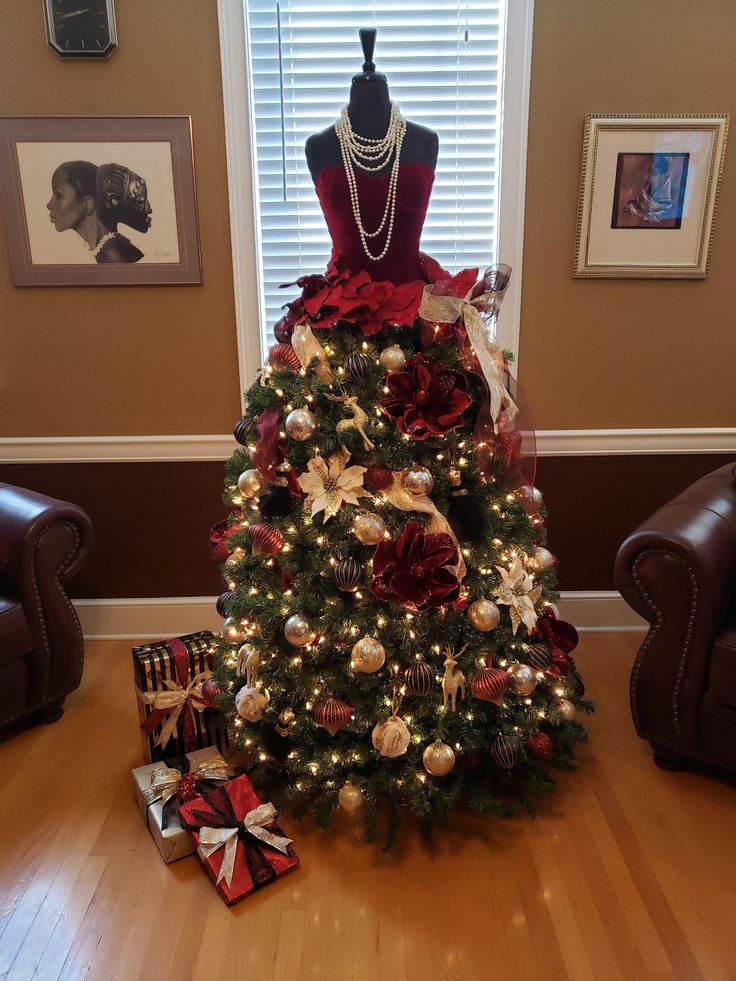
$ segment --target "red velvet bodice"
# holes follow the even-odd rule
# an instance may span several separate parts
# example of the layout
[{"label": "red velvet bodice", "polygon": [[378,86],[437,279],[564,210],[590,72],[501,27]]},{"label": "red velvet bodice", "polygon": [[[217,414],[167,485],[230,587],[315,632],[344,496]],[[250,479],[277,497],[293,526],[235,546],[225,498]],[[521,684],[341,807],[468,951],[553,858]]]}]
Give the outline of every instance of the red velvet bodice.
[{"label": "red velvet bodice", "polygon": [[[318,174],[315,188],[333,244],[332,258],[340,257],[353,273],[366,269],[374,280],[388,280],[397,285],[420,279],[426,280],[420,261],[419,243],[435,176],[434,172],[427,164],[408,162],[399,164],[394,225],[390,247],[381,261],[373,261],[365,254],[353,214],[346,174],[342,164],[330,167]],[[358,195],[364,227],[371,231],[377,227],[385,209],[390,173],[371,175],[355,167]],[[376,255],[384,248],[389,218],[379,236],[368,240],[368,248]]]}]

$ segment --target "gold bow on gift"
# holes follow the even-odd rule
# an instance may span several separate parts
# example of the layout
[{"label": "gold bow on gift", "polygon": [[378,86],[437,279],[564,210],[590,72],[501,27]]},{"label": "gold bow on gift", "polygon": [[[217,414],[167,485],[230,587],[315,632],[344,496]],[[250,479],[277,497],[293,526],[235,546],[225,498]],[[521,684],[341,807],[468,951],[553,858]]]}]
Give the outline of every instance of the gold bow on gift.
[{"label": "gold bow on gift", "polygon": [[[203,860],[208,859],[215,851],[224,846],[225,850],[222,864],[217,877],[217,885],[223,878],[230,889],[234,868],[238,836],[241,826],[235,827],[217,828],[205,826],[197,831],[199,838],[198,853]],[[261,841],[288,855],[288,846],[292,843],[292,839],[269,832],[264,826],[275,821],[277,813],[273,804],[269,802],[260,805],[246,814],[242,824],[245,830]]]},{"label": "gold bow on gift", "polygon": [[[177,793],[184,774],[177,769],[161,765],[151,772],[150,785],[142,794],[144,803],[148,806],[158,800],[164,805]],[[233,773],[224,760],[217,754],[212,759],[204,760],[191,767],[188,773],[196,780],[228,781]]]},{"label": "gold bow on gift", "polygon": [[205,701],[202,695],[202,683],[212,676],[211,670],[206,670],[194,676],[185,688],[172,679],[165,680],[166,689],[153,692],[142,692],[140,696],[143,702],[152,706],[156,710],[169,713],[156,740],[154,745],[165,747],[169,740],[175,732],[178,720],[185,705],[188,705],[193,718],[193,711],[203,712],[206,707]]},{"label": "gold bow on gift", "polygon": [[428,321],[453,324],[460,318],[463,322],[471,345],[480,365],[489,390],[491,416],[495,432],[498,433],[498,419],[502,409],[506,409],[510,420],[516,416],[518,409],[503,381],[505,366],[503,353],[484,324],[481,311],[488,312],[495,316],[498,306],[498,294],[494,292],[485,292],[471,299],[475,284],[464,297],[434,294],[434,284],[428,284],[424,287],[417,315]]}]

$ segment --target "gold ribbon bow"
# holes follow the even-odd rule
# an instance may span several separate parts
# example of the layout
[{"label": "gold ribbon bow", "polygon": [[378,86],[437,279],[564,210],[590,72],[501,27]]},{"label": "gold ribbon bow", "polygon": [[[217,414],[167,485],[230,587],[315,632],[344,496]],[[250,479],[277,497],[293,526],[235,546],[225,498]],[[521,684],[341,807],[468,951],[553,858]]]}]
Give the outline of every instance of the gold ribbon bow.
[{"label": "gold ribbon bow", "polygon": [[[164,806],[178,791],[179,785],[184,774],[177,769],[164,766],[158,766],[151,772],[150,785],[142,794],[143,800],[147,806],[159,800]],[[210,760],[203,760],[187,771],[196,780],[229,781],[232,772],[226,763],[219,755]]]},{"label": "gold ribbon bow", "polygon": [[495,432],[498,433],[498,417],[504,408],[511,420],[516,416],[518,409],[503,381],[504,367],[503,353],[491,335],[482,318],[481,311],[496,315],[498,298],[495,292],[485,292],[470,300],[475,285],[462,297],[447,295],[438,295],[433,292],[434,284],[428,284],[424,287],[417,315],[428,321],[450,323],[462,319],[472,347],[480,365],[489,390],[490,402],[490,412]]},{"label": "gold ribbon bow", "polygon": [[[224,846],[225,850],[221,867],[217,876],[216,885],[224,878],[229,889],[231,885],[234,869],[239,827],[219,828],[205,826],[198,830],[199,841],[198,853],[203,860],[208,859],[215,851]],[[277,813],[273,804],[269,802],[260,805],[246,814],[243,823],[245,830],[261,841],[288,855],[288,846],[292,843],[292,839],[269,832],[264,826],[275,821]]]},{"label": "gold ribbon bow", "polygon": [[[325,385],[331,381],[332,375],[326,352],[315,336],[308,321],[294,326],[290,343],[304,369],[307,368],[312,359],[316,357],[318,361],[314,369],[316,375]],[[265,386],[268,374],[263,370],[260,375],[260,385]]]},{"label": "gold ribbon bow", "polygon": [[453,530],[447,520],[428,496],[423,494],[417,495],[408,493],[403,486],[401,473],[393,472],[393,485],[381,491],[386,500],[399,510],[406,511],[413,510],[431,515],[425,529],[428,532],[443,532],[449,536],[457,548],[458,560],[453,566],[445,566],[456,575],[461,582],[466,573],[466,568],[459,543]]},{"label": "gold ribbon bow", "polygon": [[175,731],[178,720],[185,705],[189,706],[190,711],[196,710],[202,712],[207,707],[202,696],[202,683],[212,676],[212,672],[208,669],[194,676],[185,688],[171,678],[165,681],[166,688],[158,691],[141,693],[141,700],[159,710],[170,710],[170,714],[165,721],[154,745],[165,747]]}]

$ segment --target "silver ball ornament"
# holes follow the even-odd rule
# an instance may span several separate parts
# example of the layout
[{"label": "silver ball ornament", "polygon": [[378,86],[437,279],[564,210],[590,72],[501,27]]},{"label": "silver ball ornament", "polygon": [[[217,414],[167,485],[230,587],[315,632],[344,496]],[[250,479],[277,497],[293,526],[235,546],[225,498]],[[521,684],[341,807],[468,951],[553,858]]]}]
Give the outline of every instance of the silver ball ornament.
[{"label": "silver ball ornament", "polygon": [[347,780],[341,788],[338,794],[338,800],[341,807],[346,813],[353,813],[361,807],[364,799],[362,790]]},{"label": "silver ball ornament", "polygon": [[404,490],[413,495],[428,495],[432,490],[434,482],[433,476],[427,468],[420,466],[411,466],[404,470],[401,477],[401,482]]},{"label": "silver ball ornament", "polygon": [[543,497],[541,491],[535,486],[524,485],[518,492],[520,496],[526,500],[536,511],[543,506]]},{"label": "silver ball ornament", "polygon": [[365,636],[352,645],[350,668],[360,673],[372,673],[380,669],[385,662],[385,650],[383,645],[373,637]]},{"label": "silver ball ornament", "polygon": [[357,539],[364,544],[376,544],[383,539],[386,528],[383,518],[378,514],[374,512],[364,512],[356,517],[354,524],[354,532]]},{"label": "silver ball ornament", "polygon": [[474,628],[482,632],[486,632],[496,628],[500,620],[500,612],[498,607],[493,601],[486,599],[479,599],[470,604],[468,608],[467,613],[469,619]]},{"label": "silver ball ornament", "polygon": [[509,676],[511,689],[516,694],[522,696],[528,696],[535,690],[537,683],[537,678],[536,673],[529,665],[517,663],[512,665],[506,670]]},{"label": "silver ball ornament", "polygon": [[395,344],[382,350],[379,356],[379,364],[389,373],[395,372],[401,370],[406,363],[406,356],[399,345]]},{"label": "silver ball ornament", "polygon": [[317,635],[317,631],[313,629],[306,618],[301,613],[297,613],[290,616],[286,621],[284,627],[284,635],[288,642],[294,646],[299,647],[305,646],[312,643]]},{"label": "silver ball ornament", "polygon": [[261,489],[263,485],[263,480],[260,473],[257,469],[248,469],[240,474],[237,482],[240,493],[246,498],[253,498]]},{"label": "silver ball ornament", "polygon": [[438,740],[425,748],[422,759],[424,767],[430,775],[440,777],[445,775],[451,771],[455,764],[455,754],[452,748],[447,744]]},{"label": "silver ball ornament", "polygon": [[300,408],[290,412],[286,418],[285,427],[288,436],[298,441],[304,441],[310,438],[314,433],[318,426],[317,418],[311,410],[304,408]]},{"label": "silver ball ornament", "polygon": [[242,643],[248,635],[244,626],[235,617],[229,617],[224,620],[222,632],[223,637],[228,641],[235,643]]},{"label": "silver ball ornament", "polygon": [[533,564],[538,570],[542,571],[551,568],[553,565],[555,560],[553,555],[547,548],[540,546],[534,548],[532,555]]},{"label": "silver ball ornament", "polygon": [[247,721],[252,723],[260,721],[270,701],[270,694],[268,691],[254,687],[249,687],[245,686],[236,694],[235,701],[235,706],[239,716]]},{"label": "silver ball ornament", "polygon": [[558,708],[565,720],[569,722],[574,720],[576,716],[576,707],[569,699],[561,699],[558,704]]}]

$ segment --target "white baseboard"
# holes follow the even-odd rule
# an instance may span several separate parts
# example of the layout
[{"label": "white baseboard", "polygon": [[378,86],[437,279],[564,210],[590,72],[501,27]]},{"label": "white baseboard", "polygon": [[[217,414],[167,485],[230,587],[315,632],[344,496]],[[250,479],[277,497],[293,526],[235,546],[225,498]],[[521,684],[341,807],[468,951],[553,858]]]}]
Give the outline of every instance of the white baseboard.
[{"label": "white baseboard", "polygon": [[[218,630],[223,622],[215,610],[216,597],[195,597],[84,599],[74,601],[86,639],[101,639],[152,640],[176,636],[204,629]],[[559,606],[561,617],[572,623],[581,631],[629,631],[646,629],[646,623],[631,610],[616,591],[572,591],[563,593]]]}]

